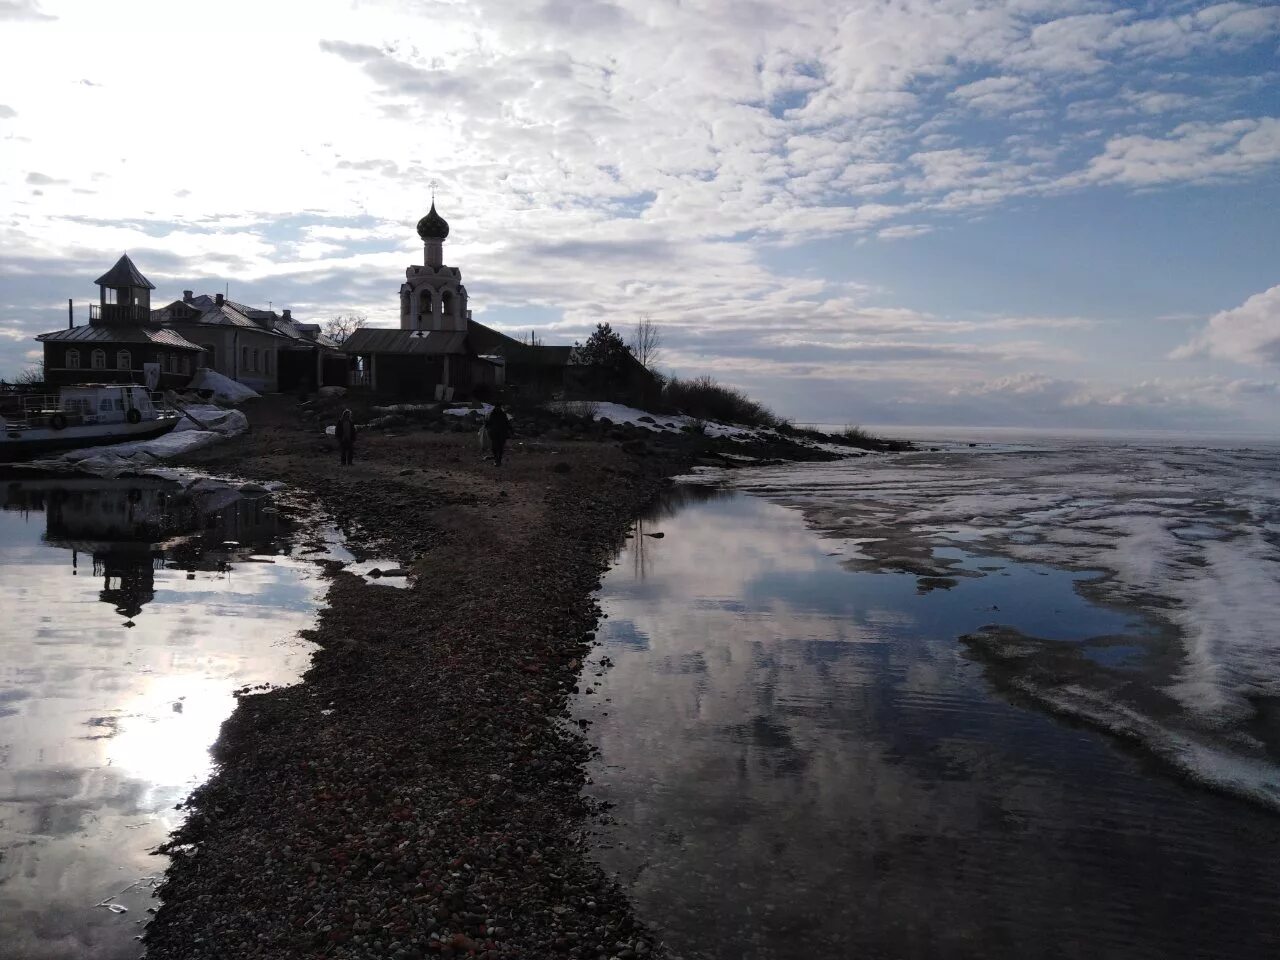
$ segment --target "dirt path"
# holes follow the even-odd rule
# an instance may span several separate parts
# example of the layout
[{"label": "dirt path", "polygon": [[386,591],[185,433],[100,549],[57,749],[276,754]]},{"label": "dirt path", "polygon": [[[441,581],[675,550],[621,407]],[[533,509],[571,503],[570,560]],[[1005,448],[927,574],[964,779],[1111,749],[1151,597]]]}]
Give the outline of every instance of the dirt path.
[{"label": "dirt path", "polygon": [[187,463],[213,473],[287,483],[294,499],[313,502],[351,530],[359,549],[416,567],[416,586],[404,591],[337,573],[312,639],[321,646],[303,684],[242,698],[215,751],[221,769],[189,802],[188,819],[170,846],[173,860],[147,940],[149,958],[310,957],[628,957],[660,952],[634,922],[624,895],[589,860],[582,840],[591,815],[581,797],[585,743],[562,721],[597,615],[591,596],[635,513],[682,463],[678,454],[630,456],[617,443],[517,440],[501,473],[480,458],[475,435],[419,431],[361,436],[355,466],[342,468],[332,442],[298,420],[296,403],[275,399],[249,409],[252,433],[192,457]]}]

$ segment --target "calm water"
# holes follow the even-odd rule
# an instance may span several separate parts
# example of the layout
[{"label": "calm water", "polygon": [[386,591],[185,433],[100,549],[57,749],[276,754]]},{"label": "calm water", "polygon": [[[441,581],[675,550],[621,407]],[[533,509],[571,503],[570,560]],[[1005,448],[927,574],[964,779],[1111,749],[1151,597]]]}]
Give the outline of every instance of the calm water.
[{"label": "calm water", "polygon": [[957,635],[990,623],[1014,627],[1059,649],[1075,648],[1117,675],[1130,668],[1136,683],[1152,645],[1168,641],[1167,625],[1081,595],[1099,574],[974,553],[959,530],[934,559],[950,569],[949,584],[854,562],[859,537],[819,538],[797,511],[758,497],[708,488],[679,488],[639,529],[666,536],[633,538],[603,585],[601,645],[586,669],[578,708],[598,749],[592,792],[616,805],[598,855],[630,890],[642,915],[678,954],[688,958],[913,957],[1069,958],[1268,957],[1280,948],[1280,818],[1257,806],[1190,784],[1141,750],[995,693],[982,665],[966,657]]},{"label": "calm water", "polygon": [[151,480],[43,479],[12,473],[0,475],[0,597],[5,621],[0,629],[0,958],[131,958],[140,955],[139,935],[166,859],[149,854],[179,821],[176,805],[211,771],[208,750],[234,705],[233,691],[249,684],[292,682],[305,669],[310,649],[294,635],[313,621],[321,587],[314,565],[291,557],[270,501],[203,484],[183,493],[177,486]]}]

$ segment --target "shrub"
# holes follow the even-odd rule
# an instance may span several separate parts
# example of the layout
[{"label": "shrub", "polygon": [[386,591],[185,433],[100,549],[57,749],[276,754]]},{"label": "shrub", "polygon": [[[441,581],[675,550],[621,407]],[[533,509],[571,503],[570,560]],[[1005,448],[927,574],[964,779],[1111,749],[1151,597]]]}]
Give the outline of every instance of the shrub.
[{"label": "shrub", "polygon": [[564,415],[593,421],[599,409],[599,402],[592,400],[572,400],[559,403],[559,409]]},{"label": "shrub", "polygon": [[785,422],[766,407],[751,399],[738,389],[720,384],[707,375],[687,380],[671,377],[666,384],[663,393],[664,404],[694,418],[759,427],[775,427]]},{"label": "shrub", "polygon": [[838,436],[847,441],[854,443],[865,443],[874,439],[864,430],[860,427],[855,425],[846,425],[840,432]]}]

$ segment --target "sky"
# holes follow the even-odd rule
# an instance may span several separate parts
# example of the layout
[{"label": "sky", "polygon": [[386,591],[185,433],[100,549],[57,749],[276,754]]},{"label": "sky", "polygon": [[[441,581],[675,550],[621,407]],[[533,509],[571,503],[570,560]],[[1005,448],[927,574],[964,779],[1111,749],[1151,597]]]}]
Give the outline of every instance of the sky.
[{"label": "sky", "polygon": [[625,332],[647,317],[663,334],[662,368],[681,376],[713,375],[799,421],[1131,429],[1276,434],[1280,418],[1280,4],[1263,2],[1095,2],[1091,0],[790,0],[784,3],[670,0],[311,0],[307,3],[0,0],[0,375],[12,376],[40,357],[33,335],[65,326],[68,297],[85,323],[96,279],[125,251],[156,286],[153,306],[195,289],[318,322],[352,312],[395,327],[404,268],[423,259],[414,227],[435,196],[451,228],[444,261],[462,270],[475,319],[518,335],[535,329],[547,344],[580,341],[601,321]]}]

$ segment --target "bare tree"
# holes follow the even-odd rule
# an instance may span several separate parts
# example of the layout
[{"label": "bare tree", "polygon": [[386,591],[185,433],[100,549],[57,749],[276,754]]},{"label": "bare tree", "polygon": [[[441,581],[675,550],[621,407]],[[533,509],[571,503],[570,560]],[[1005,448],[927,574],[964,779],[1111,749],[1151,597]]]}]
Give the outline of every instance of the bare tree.
[{"label": "bare tree", "polygon": [[367,326],[369,320],[365,315],[340,315],[332,318],[324,323],[323,330],[324,335],[338,344],[345,342],[351,334]]},{"label": "bare tree", "polygon": [[535,330],[530,330],[526,341],[525,341],[528,346],[535,347],[542,345],[542,340]]},{"label": "bare tree", "polygon": [[649,316],[642,316],[637,322],[629,340],[628,347],[635,358],[647,369],[654,372],[662,352],[662,334],[657,324]]},{"label": "bare tree", "polygon": [[17,375],[14,382],[18,385],[25,386],[38,385],[43,383],[45,378],[43,361],[39,361],[24,369]]}]

